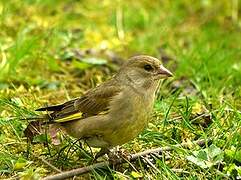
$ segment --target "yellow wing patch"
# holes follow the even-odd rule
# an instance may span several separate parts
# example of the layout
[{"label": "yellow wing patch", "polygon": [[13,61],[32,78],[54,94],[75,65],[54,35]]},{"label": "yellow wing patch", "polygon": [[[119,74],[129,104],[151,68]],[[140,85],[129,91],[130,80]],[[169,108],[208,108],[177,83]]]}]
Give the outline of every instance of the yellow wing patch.
[{"label": "yellow wing patch", "polygon": [[73,114],[69,116],[57,119],[54,120],[54,122],[61,123],[70,121],[75,120],[82,118],[83,113],[79,112],[74,114]]}]

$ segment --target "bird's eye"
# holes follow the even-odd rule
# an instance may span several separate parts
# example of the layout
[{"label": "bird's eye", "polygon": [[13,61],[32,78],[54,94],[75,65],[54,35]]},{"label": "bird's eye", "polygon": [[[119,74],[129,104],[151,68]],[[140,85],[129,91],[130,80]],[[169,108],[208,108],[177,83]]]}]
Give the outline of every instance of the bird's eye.
[{"label": "bird's eye", "polygon": [[144,69],[147,71],[152,71],[153,69],[153,67],[151,65],[147,64],[144,66]]}]

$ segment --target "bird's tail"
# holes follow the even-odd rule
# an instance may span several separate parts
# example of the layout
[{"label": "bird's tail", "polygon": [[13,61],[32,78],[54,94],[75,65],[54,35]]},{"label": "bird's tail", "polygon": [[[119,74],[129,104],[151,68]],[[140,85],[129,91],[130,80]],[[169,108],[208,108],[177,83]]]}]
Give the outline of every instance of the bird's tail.
[{"label": "bird's tail", "polygon": [[49,117],[48,117],[45,115],[41,116],[31,117],[22,118],[21,120],[25,120],[30,121],[25,130],[24,129],[24,134],[27,139],[31,141],[29,142],[32,142],[34,137],[38,135],[40,135],[44,133],[44,131],[43,126],[47,124],[49,124],[50,120],[49,122]]}]

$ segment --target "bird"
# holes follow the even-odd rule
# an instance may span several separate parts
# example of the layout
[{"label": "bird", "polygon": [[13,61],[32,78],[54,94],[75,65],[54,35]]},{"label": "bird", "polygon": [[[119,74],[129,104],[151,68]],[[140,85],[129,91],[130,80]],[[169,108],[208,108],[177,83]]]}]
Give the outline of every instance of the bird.
[{"label": "bird", "polygon": [[160,60],[154,57],[146,55],[138,55],[132,57],[126,61],[112,78],[94,88],[89,90],[82,96],[58,105],[49,106],[36,109],[36,111],[44,111],[48,113],[43,117],[51,124],[57,124],[72,137],[84,140],[90,147],[101,148],[99,154],[102,155],[109,151],[113,147],[127,143],[139,135],[145,128],[148,124],[154,103],[156,91],[157,91],[161,80],[174,76],[166,67],[165,69]]}]

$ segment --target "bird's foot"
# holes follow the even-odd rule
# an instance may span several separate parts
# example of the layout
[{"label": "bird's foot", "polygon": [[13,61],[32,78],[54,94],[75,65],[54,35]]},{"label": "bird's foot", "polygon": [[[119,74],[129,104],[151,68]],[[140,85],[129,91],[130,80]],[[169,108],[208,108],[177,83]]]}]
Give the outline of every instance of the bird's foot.
[{"label": "bird's foot", "polygon": [[111,150],[110,150],[107,148],[103,148],[96,154],[94,159],[93,162],[96,162],[98,158],[106,154],[108,157],[108,162],[109,160],[110,164],[115,165],[120,163],[121,162],[125,161],[129,161],[130,157],[130,156],[129,152],[124,149],[121,148],[117,146],[118,147],[116,147]]},{"label": "bird's foot", "polygon": [[106,154],[109,154],[110,152],[111,151],[107,148],[102,148],[95,156],[93,161],[96,162],[98,158]]},{"label": "bird's foot", "polygon": [[110,163],[111,164],[116,165],[114,164],[119,164],[121,162],[125,161],[129,161],[130,157],[130,156],[129,152],[124,149],[122,149],[118,147],[116,147],[116,148],[109,152],[108,155],[108,159]]}]

